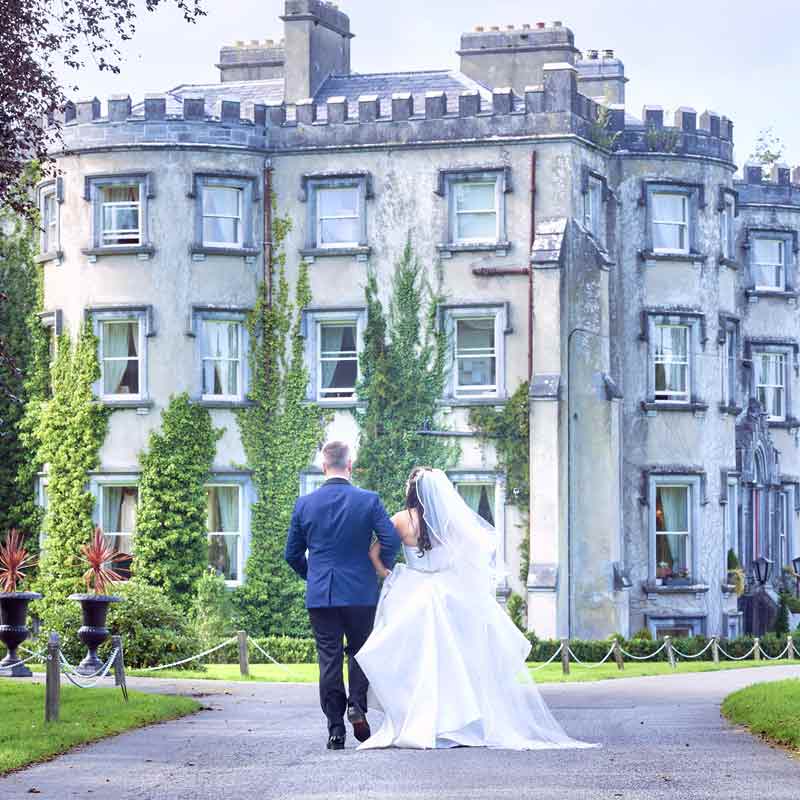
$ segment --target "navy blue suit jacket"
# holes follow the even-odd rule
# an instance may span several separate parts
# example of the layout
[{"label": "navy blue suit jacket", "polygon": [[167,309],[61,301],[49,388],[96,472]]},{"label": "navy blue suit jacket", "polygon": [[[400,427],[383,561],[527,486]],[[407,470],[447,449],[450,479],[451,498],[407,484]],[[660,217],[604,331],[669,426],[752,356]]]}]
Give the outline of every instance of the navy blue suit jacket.
[{"label": "navy blue suit jacket", "polygon": [[344,478],[331,478],[315,491],[298,499],[293,513],[285,551],[285,559],[300,577],[307,581],[306,608],[377,605],[379,593],[378,579],[368,553],[374,531],[381,543],[381,559],[390,569],[394,563],[400,541],[396,531],[376,493],[357,488]]}]

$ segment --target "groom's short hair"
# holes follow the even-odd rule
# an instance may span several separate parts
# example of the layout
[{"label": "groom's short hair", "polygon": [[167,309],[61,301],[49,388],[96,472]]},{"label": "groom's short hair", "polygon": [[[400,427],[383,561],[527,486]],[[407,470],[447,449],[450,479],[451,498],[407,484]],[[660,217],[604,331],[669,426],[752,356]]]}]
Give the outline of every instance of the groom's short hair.
[{"label": "groom's short hair", "polygon": [[350,449],[348,444],[342,441],[330,441],[324,445],[322,452],[324,464],[329,468],[337,470],[342,470],[346,469],[350,460]]}]

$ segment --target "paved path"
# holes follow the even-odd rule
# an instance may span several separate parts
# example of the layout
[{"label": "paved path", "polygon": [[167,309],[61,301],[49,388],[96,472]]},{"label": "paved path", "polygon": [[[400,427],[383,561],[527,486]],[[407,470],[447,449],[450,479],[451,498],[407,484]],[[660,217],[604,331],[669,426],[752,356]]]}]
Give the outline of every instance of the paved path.
[{"label": "paved path", "polygon": [[543,685],[542,690],[553,711],[573,736],[601,743],[603,748],[586,751],[515,752],[482,750],[354,752],[350,738],[347,752],[329,753],[324,748],[324,733],[314,685],[229,684],[207,681],[131,681],[132,685],[158,691],[201,694],[206,709],[191,718],[124,734],[0,780],[0,798],[30,798],[32,788],[48,800],[99,798],[118,800],[270,800],[274,798],[342,800],[465,800],[502,799],[573,800],[617,798],[628,800],[700,800],[704,798],[763,797],[772,800],[795,800],[800,794],[800,761],[727,724],[719,715],[719,702],[729,692],[753,682],[800,676],[799,667],[776,667],[563,685]]}]

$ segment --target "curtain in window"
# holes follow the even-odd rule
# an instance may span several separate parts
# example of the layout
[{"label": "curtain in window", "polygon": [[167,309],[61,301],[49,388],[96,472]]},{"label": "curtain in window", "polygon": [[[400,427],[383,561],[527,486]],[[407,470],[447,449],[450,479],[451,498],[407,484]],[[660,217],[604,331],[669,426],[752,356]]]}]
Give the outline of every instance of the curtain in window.
[{"label": "curtain in window", "polygon": [[[218,534],[209,536],[209,564],[228,580],[238,580],[239,502],[239,487],[213,487],[208,490],[209,506],[209,516],[208,529]],[[232,535],[221,535],[220,532],[233,532]]]},{"label": "curtain in window", "polygon": [[456,240],[485,240],[490,241],[497,238],[496,183],[493,181],[484,183],[460,183],[455,185],[456,219],[457,228],[456,233]]},{"label": "curtain in window", "polygon": [[121,531],[121,512],[123,493],[123,487],[103,487],[103,530],[110,533],[111,532],[115,533]]},{"label": "curtain in window", "polygon": [[490,524],[494,526],[493,491],[493,487],[483,484],[458,483],[457,490],[470,508]]},{"label": "curtain in window", "polygon": [[203,205],[203,241],[207,243],[228,244],[238,244],[241,240],[240,222],[241,214],[241,198],[242,190],[234,187],[214,186],[206,186],[202,191]]},{"label": "curtain in window", "polygon": [[[323,390],[348,389],[347,395],[351,394],[357,382],[357,365],[356,328],[352,325],[322,325],[320,330],[321,346],[321,386]],[[327,396],[337,395],[335,391],[325,391]]]},{"label": "curtain in window", "polygon": [[234,396],[238,394],[239,344],[239,323],[204,320],[201,326],[201,351],[203,355],[203,394]]},{"label": "curtain in window", "polygon": [[218,500],[220,521],[222,526],[219,530],[226,532],[238,532],[239,528],[239,491],[238,487],[219,487],[216,490]]},{"label": "curtain in window", "polygon": [[135,325],[129,323],[108,323],[103,326],[103,354],[104,394],[121,394],[126,393],[126,387],[123,387],[123,377],[128,366],[128,357],[132,354],[135,358],[136,352],[135,337],[132,337],[131,330]]}]

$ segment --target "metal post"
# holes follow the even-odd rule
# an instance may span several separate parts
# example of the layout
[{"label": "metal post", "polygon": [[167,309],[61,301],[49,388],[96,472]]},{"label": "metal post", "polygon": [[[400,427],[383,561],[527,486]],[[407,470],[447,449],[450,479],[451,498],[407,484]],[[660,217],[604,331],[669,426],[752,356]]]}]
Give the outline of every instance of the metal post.
[{"label": "metal post", "polygon": [[51,632],[49,638],[47,648],[45,706],[45,722],[58,722],[60,715],[60,641],[57,633]]},{"label": "metal post", "polygon": [[761,661],[760,642],[760,638],[755,636],[754,641],[754,661]]},{"label": "metal post", "polygon": [[243,677],[249,677],[249,663],[248,640],[246,631],[237,631],[238,640],[239,660],[240,672]]},{"label": "metal post", "polygon": [[124,700],[128,702],[128,697],[124,665],[124,652],[121,636],[111,636],[112,648],[117,651],[114,664],[114,671],[115,685],[121,688]]},{"label": "metal post", "polygon": [[561,652],[562,671],[564,675],[569,675],[570,672],[569,639],[562,639],[561,642],[562,647]]},{"label": "metal post", "polygon": [[613,645],[613,656],[620,671],[624,670],[624,661],[619,640],[615,638]]},{"label": "metal post", "polygon": [[787,660],[794,660],[794,647],[793,638],[790,633],[787,637]]},{"label": "metal post", "polygon": [[674,670],[676,667],[676,662],[675,655],[673,650],[671,637],[667,635],[665,638],[666,648],[668,659],[670,665]]},{"label": "metal post", "polygon": [[720,663],[719,654],[719,638],[715,635],[712,639],[711,647],[712,653],[713,663],[717,665]]}]

